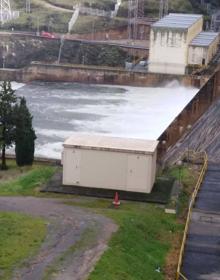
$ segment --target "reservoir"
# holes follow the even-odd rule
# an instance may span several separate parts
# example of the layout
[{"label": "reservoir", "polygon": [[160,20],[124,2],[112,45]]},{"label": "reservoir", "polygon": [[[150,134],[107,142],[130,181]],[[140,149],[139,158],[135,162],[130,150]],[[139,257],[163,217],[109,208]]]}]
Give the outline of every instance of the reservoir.
[{"label": "reservoir", "polygon": [[146,139],[153,140],[157,139],[175,118],[196,94],[199,89],[181,87],[177,82],[173,82],[164,87],[152,88],[117,86],[95,85],[90,84],[43,82],[34,82],[17,88],[16,95],[25,97],[29,108],[33,116],[33,125],[37,135],[35,155],[52,158],[61,158],[62,142],[74,132],[107,134],[106,135]]}]

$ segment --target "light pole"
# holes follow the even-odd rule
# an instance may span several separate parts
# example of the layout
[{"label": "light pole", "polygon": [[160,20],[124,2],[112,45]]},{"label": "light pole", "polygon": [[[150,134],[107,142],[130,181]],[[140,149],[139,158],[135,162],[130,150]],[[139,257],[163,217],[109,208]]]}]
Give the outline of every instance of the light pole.
[{"label": "light pole", "polygon": [[37,30],[36,35],[39,36],[40,36],[40,29],[39,16],[37,16]]},{"label": "light pole", "polygon": [[64,44],[65,36],[63,35],[61,35],[60,40],[60,45],[58,57],[57,64],[60,64],[61,55],[63,46]]},{"label": "light pole", "polygon": [[5,56],[2,56],[2,67],[4,70],[5,66]]},{"label": "light pole", "polygon": [[181,172],[182,162],[180,159],[177,163],[178,169],[178,176],[179,186],[181,186]]},{"label": "light pole", "polygon": [[166,140],[162,140],[161,144],[162,142],[162,154],[164,154],[166,150],[166,142],[167,144]]},{"label": "light pole", "polygon": [[[190,141],[189,136],[188,134],[187,148],[187,155],[188,157],[187,160],[189,164],[190,153],[189,148]],[[192,126],[193,125],[189,124],[187,126],[187,131],[189,132]]]},{"label": "light pole", "polygon": [[26,13],[30,13],[31,11],[31,0],[26,0]]}]

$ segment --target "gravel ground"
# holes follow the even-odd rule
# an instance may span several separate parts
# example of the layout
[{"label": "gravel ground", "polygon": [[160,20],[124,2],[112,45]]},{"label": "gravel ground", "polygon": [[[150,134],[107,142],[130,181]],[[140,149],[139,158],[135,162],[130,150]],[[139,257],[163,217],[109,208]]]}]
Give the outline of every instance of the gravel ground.
[{"label": "gravel ground", "polygon": [[[93,268],[95,264],[107,247],[107,243],[113,232],[117,231],[117,226],[109,219],[82,209],[78,207],[70,206],[63,204],[64,200],[27,197],[0,197],[0,211],[12,211],[24,213],[30,215],[44,218],[47,222],[47,226],[48,232],[44,243],[36,256],[26,261],[24,267],[16,270],[12,280],[39,280],[44,279],[45,273],[49,267],[56,270],[52,275],[52,279],[61,280],[82,280],[86,278]],[[56,260],[65,253],[65,257],[62,262]],[[83,245],[79,246],[77,241],[86,239]],[[73,245],[76,245],[76,249],[70,250]]]}]

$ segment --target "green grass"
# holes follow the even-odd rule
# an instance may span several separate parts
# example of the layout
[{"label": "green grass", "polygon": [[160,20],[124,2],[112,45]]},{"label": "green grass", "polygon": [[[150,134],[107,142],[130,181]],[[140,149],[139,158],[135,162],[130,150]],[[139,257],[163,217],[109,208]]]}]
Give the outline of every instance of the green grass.
[{"label": "green grass", "polygon": [[92,35],[92,32],[102,31],[117,27],[126,26],[127,26],[127,22],[126,19],[120,18],[115,18],[111,19],[102,17],[98,17],[81,15],[78,19],[71,32],[72,33],[82,34],[91,33]]},{"label": "green grass", "polygon": [[73,5],[80,3],[86,6],[88,6],[94,8],[102,9],[111,10],[114,8],[115,2],[114,0],[77,0],[45,0],[45,2],[61,7],[69,9],[72,9]]},{"label": "green grass", "polygon": [[[183,228],[183,224],[178,219],[175,215],[169,215],[164,213],[164,207],[154,204],[123,201],[121,205],[118,209],[113,209],[111,200],[103,199],[96,199],[73,196],[74,200],[68,201],[68,204],[89,209],[97,213],[107,216],[113,220],[118,224],[119,228],[110,241],[108,250],[103,255],[93,271],[89,277],[89,280],[146,280],[161,280],[165,279],[166,259],[175,245],[178,249],[178,244],[173,245],[173,240],[180,240]],[[0,183],[0,195],[32,195],[39,196],[38,188],[50,178],[56,169],[55,167],[37,165],[30,169],[26,170],[24,174],[15,179]],[[180,173],[178,168],[175,167],[166,171],[166,176],[170,176],[178,179],[180,174],[184,187],[182,200],[181,204],[183,209],[186,209],[186,204],[195,181],[193,170],[183,166]],[[69,260],[76,250],[83,248],[88,245],[88,239],[92,242],[90,237],[85,234],[85,237],[53,263],[45,273],[45,279],[50,279],[48,278],[62,268],[62,264]],[[21,233],[15,235],[23,236],[23,226],[21,226]],[[175,261],[174,259],[173,272],[173,278],[175,273]],[[10,244],[6,243],[4,252]],[[23,258],[23,254],[21,249],[22,256],[17,259],[19,260]],[[13,228],[10,233],[17,232]],[[38,229],[34,228],[38,234]],[[10,274],[9,269],[6,273]],[[19,262],[16,259],[15,263]]]},{"label": "green grass", "polygon": [[[111,207],[111,200],[101,199],[80,199],[72,204],[92,209],[96,212],[106,216],[114,220],[119,225],[119,229],[113,236],[109,243],[109,247],[102,257],[89,277],[89,280],[125,280],[160,280],[164,279],[164,275],[163,270],[165,266],[166,257],[172,245],[172,241],[176,235],[181,233],[183,226],[177,222],[176,217],[164,213],[164,209],[156,205],[133,202],[123,202],[118,210]],[[161,272],[157,272],[158,267]]]},{"label": "green grass", "polygon": [[[25,14],[25,4],[23,0],[12,0],[12,8],[20,10],[20,17],[17,19],[9,22],[3,25],[1,29],[11,29],[12,27],[16,30],[24,30],[37,31],[38,21],[40,31],[44,30],[51,32],[59,32],[66,33],[68,28],[68,23],[73,13],[66,11],[60,11],[50,7],[45,8],[43,3],[50,3],[62,8],[72,9],[72,6],[79,2],[87,6],[91,6],[94,8],[103,9],[109,11],[114,9],[115,0],[83,0],[79,1],[75,0],[41,0],[43,1],[33,0],[31,3],[31,8],[32,12],[29,14]],[[128,8],[127,10],[128,1],[124,0],[119,10],[118,17],[114,19],[105,18],[86,15],[87,16],[82,15],[79,17],[72,33],[87,33],[99,31],[107,30],[111,28],[116,28],[122,26],[126,26],[127,24]],[[199,12],[198,7],[194,12],[192,6],[189,0],[170,0],[169,2],[170,12],[186,12],[190,13],[195,12]],[[152,17],[158,17],[159,11],[159,2],[154,0],[145,0],[145,16]]]},{"label": "green grass", "polygon": [[176,166],[167,171],[167,175],[173,177],[177,180],[181,180],[180,181],[183,187],[180,193],[178,204],[178,214],[183,217],[186,213],[187,208],[188,209],[189,198],[190,198],[196,184],[196,181],[198,176],[198,171],[196,172],[193,168],[189,168],[186,166],[182,166],[180,169]]},{"label": "green grass", "polygon": [[11,279],[12,272],[17,266],[21,265],[24,260],[29,257],[36,253],[44,239],[46,234],[46,229],[45,222],[41,219],[15,213],[1,212],[0,215],[0,279],[5,280]]},{"label": "green grass", "polygon": [[[40,165],[35,165],[27,171],[22,175],[22,174],[15,179],[5,181],[5,182],[0,183],[0,195],[15,195],[35,195],[37,194],[39,190],[38,188],[48,181],[54,173],[56,169],[56,168],[52,166]],[[23,169],[19,169],[22,171],[23,173]],[[6,171],[4,172],[10,172],[8,171],[10,170]]]},{"label": "green grass", "polygon": [[[117,209],[112,208],[111,201],[106,199],[90,199],[92,198],[82,199],[78,198],[75,202],[71,202],[70,204],[91,209],[96,212],[106,216],[112,219],[119,225],[119,229],[113,236],[109,243],[109,247],[95,267],[88,280],[145,280],[161,280],[165,279],[165,271],[171,270],[171,274],[174,280],[176,268],[178,251],[178,246],[180,246],[181,237],[184,226],[177,216],[165,214],[163,207],[151,204],[134,202],[122,202],[121,206]],[[186,208],[190,193],[196,180],[195,172],[184,165],[180,171],[182,181],[184,188],[180,198],[181,202],[181,209],[180,214]],[[165,171],[164,175],[179,179],[179,168],[175,167]],[[172,263],[167,266],[166,259],[171,253],[175,257],[171,257]]]}]

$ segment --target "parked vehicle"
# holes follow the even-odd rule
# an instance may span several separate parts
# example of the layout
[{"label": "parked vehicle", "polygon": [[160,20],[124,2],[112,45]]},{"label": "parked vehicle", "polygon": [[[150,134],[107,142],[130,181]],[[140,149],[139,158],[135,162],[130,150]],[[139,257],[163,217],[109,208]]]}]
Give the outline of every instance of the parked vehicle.
[{"label": "parked vehicle", "polygon": [[51,33],[43,31],[41,32],[41,36],[47,38],[52,38],[50,39],[55,38],[55,35]]}]

